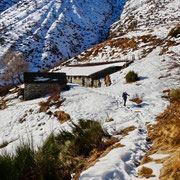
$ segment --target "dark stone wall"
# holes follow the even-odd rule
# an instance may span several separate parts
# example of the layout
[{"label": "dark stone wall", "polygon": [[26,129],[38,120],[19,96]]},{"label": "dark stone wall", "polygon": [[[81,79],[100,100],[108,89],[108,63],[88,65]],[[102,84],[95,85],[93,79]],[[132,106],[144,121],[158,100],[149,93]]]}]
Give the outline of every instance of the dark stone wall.
[{"label": "dark stone wall", "polygon": [[60,89],[64,89],[66,85],[61,85],[57,83],[51,84],[53,83],[39,83],[41,84],[35,83],[25,83],[24,92],[24,98],[25,100],[29,100],[41,97],[46,94],[49,93],[52,88],[56,86],[57,87],[62,88]]}]

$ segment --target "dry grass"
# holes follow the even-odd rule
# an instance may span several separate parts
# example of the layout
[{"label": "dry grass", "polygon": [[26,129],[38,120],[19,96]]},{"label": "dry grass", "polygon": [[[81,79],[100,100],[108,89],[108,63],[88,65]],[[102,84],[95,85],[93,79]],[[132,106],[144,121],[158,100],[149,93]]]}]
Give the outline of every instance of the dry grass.
[{"label": "dry grass", "polygon": [[[86,158],[85,163],[83,170],[83,171],[89,168],[90,167],[95,165],[95,163],[97,163],[99,159],[105,156],[112,150],[116,148],[124,147],[126,145],[124,145],[120,143],[120,139],[115,138],[111,138],[109,139],[104,143],[102,149],[101,147],[101,151],[100,149],[95,149],[91,152],[90,156]],[[117,134],[124,136],[123,137],[127,135],[128,135],[129,132],[134,130],[135,129],[137,128],[135,126],[131,126],[126,128],[122,130],[121,131],[121,132]],[[74,175],[74,180],[78,180],[81,172],[76,172],[75,177]]]},{"label": "dry grass", "polygon": [[135,94],[131,100],[130,98],[130,101],[135,102],[137,104],[141,104],[143,102],[142,97],[139,96],[141,95]]},{"label": "dry grass", "polygon": [[[101,53],[103,57],[106,53],[106,47],[108,46],[111,48],[115,48],[116,50],[113,49],[111,53],[108,55],[112,56],[116,53],[120,53],[124,55],[126,55],[130,52],[128,51],[135,51],[141,49],[139,48],[143,48],[142,55],[141,53],[141,58],[143,58],[145,57],[154,50],[157,46],[162,44],[163,40],[154,35],[150,34],[145,35],[130,38],[126,37],[116,38],[117,39],[111,38],[114,36],[109,37],[106,41],[100,44],[98,44],[92,48],[91,48],[87,50],[83,53],[78,56],[77,61],[81,61],[80,62],[84,61],[88,61],[90,60],[90,56],[95,57],[96,57]],[[130,28],[132,26],[134,29],[135,25],[135,21],[132,21],[134,22],[130,24]],[[142,47],[141,45],[140,47],[141,43],[145,44]],[[146,51],[145,49],[146,47]]]},{"label": "dry grass", "polygon": [[122,130],[118,133],[116,134],[120,135],[125,136],[129,134],[129,132],[133,131],[137,128],[135,126],[132,126],[128,127]]},{"label": "dry grass", "polygon": [[[180,178],[180,100],[176,101],[173,101],[169,107],[158,117],[157,118],[157,124],[153,125],[147,124],[148,129],[148,133],[149,137],[153,142],[153,146],[152,147],[146,154],[143,158],[141,162],[141,165],[151,161],[153,161],[157,163],[162,163],[163,167],[160,172],[160,180],[179,180]],[[152,154],[169,154],[169,156],[165,158],[157,160],[154,160],[148,156]],[[169,90],[166,91],[169,92]]]},{"label": "dry grass", "polygon": [[0,103],[0,109],[4,109],[7,108],[6,102],[8,101],[6,100],[1,100]]},{"label": "dry grass", "polygon": [[169,48],[173,46],[178,46],[180,43],[179,43],[176,41],[171,40],[167,39],[169,40],[165,40],[167,41],[163,44],[162,48],[163,46],[162,50],[159,55],[164,55],[162,54],[168,53]]},{"label": "dry grass", "polygon": [[172,28],[168,35],[168,36],[178,38],[176,37],[180,36],[180,24],[177,24],[176,27]]},{"label": "dry grass", "polygon": [[[4,109],[11,105],[13,104],[11,103],[9,105],[7,105],[10,101],[14,100],[21,96],[23,96],[23,89],[16,87],[11,91],[8,90],[7,94],[3,96],[0,100],[0,109]],[[14,96],[10,98],[9,96],[8,98],[6,97],[10,94],[14,94],[17,93],[17,95],[14,95]]]},{"label": "dry grass", "polygon": [[7,145],[11,143],[16,140],[18,139],[16,139],[9,141],[5,141],[1,144],[0,145],[0,149],[5,148],[3,147],[9,146]]},{"label": "dry grass", "polygon": [[141,104],[142,102],[142,100],[138,98],[132,98],[134,99],[129,99],[132,101],[138,104]]},{"label": "dry grass", "polygon": [[61,97],[61,95],[59,94],[54,94],[50,96],[47,100],[48,101],[43,102],[39,102],[38,104],[40,107],[40,112],[46,112],[47,114],[48,109],[52,106],[56,106],[56,108],[59,108],[66,99]]},{"label": "dry grass", "polygon": [[26,121],[27,114],[26,113],[23,117],[18,120],[19,123],[22,123]]},{"label": "dry grass", "polygon": [[1,145],[0,143],[0,149],[4,148],[5,147],[9,144],[6,140],[5,143],[4,141]]},{"label": "dry grass", "polygon": [[[112,139],[108,139],[104,144],[103,150],[94,149],[91,153],[89,157],[85,159],[85,162],[84,167],[82,171],[83,171],[95,165],[99,160],[101,158],[108,154],[111,150],[116,149],[114,148],[124,147],[124,145],[122,145],[119,141],[119,139],[115,138],[110,138]],[[75,177],[74,175],[74,180],[78,180],[80,176],[81,172],[76,172]]]},{"label": "dry grass", "polygon": [[143,166],[139,171],[138,174],[139,177],[144,178],[144,177],[147,178],[154,177],[156,176],[151,173],[153,173],[152,169],[148,168]]},{"label": "dry grass", "polygon": [[180,89],[173,89],[171,90],[170,91],[170,95],[169,93],[171,101],[180,101]]},{"label": "dry grass", "polygon": [[163,164],[163,167],[161,171],[161,175],[160,176],[161,180],[166,180],[168,176],[168,180],[179,180],[180,178],[180,149],[179,149],[177,150],[173,153],[172,153],[171,157],[166,160]]},{"label": "dry grass", "polygon": [[106,122],[111,122],[115,120],[113,118],[109,118]]},{"label": "dry grass", "polygon": [[58,121],[62,124],[67,121],[71,119],[70,115],[66,113],[63,111],[56,111],[55,114],[55,116],[57,116]]},{"label": "dry grass", "polygon": [[[49,110],[51,108],[49,107],[56,106],[54,107],[59,108],[66,99],[61,97],[62,96],[58,93],[59,94],[53,94],[44,102],[39,102],[38,104],[40,107],[39,112],[44,112],[48,115],[54,115],[61,124],[71,119],[69,114],[68,114],[63,111],[58,111],[54,112],[54,113]],[[23,118],[22,120],[24,120]]]}]

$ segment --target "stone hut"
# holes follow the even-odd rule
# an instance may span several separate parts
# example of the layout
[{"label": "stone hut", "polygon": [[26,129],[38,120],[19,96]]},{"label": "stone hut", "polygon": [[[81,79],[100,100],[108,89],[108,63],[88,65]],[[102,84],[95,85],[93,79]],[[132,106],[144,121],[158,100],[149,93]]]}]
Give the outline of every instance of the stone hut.
[{"label": "stone hut", "polygon": [[24,75],[24,98],[25,100],[29,100],[37,98],[42,96],[48,93],[53,89],[51,88],[55,88],[63,89],[67,88],[67,83],[66,74],[64,73],[58,73],[40,72],[25,72]]},{"label": "stone hut", "polygon": [[109,86],[111,84],[109,75],[120,70],[121,69],[125,66],[127,65],[127,61],[119,61],[121,62],[108,63],[110,62],[85,64],[77,65],[73,65],[64,67],[59,71],[66,73],[68,83],[78,84],[81,85],[91,87],[101,87],[101,83],[103,82],[106,86]]}]

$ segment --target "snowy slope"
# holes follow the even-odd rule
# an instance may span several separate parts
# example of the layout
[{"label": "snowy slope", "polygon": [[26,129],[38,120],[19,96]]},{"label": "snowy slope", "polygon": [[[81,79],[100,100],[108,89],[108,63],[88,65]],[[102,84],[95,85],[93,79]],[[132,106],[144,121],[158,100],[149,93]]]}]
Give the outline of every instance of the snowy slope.
[{"label": "snowy slope", "polygon": [[20,0],[1,0],[0,3],[0,13],[4,11],[12,6]]},{"label": "snowy slope", "polygon": [[[165,54],[173,55],[176,60],[178,60],[180,53],[178,48],[174,53],[169,49],[168,51],[168,43],[171,47],[174,46],[179,46],[179,39],[174,39],[168,36],[169,32],[180,24],[180,0],[161,0],[157,1],[143,0],[128,0],[125,5],[122,13],[118,21],[112,24],[110,30],[108,40],[91,48],[72,59],[73,62],[80,61],[80,62],[89,61],[114,61],[121,60],[142,59],[159,46],[161,48],[159,51],[161,57]],[[174,44],[171,42],[173,40]]]},{"label": "snowy slope", "polygon": [[[81,118],[97,120],[102,123],[103,127],[111,134],[116,137],[121,138],[121,136],[116,133],[125,128],[131,126],[136,126],[135,130],[131,132],[120,141],[126,146],[114,149],[104,157],[99,160],[94,166],[81,173],[80,180],[137,180],[137,166],[143,156],[151,145],[146,140],[147,136],[146,125],[147,121],[154,125],[156,116],[162,113],[169,103],[161,91],[173,88],[180,88],[180,37],[173,37],[169,35],[170,31],[179,24],[179,8],[180,4],[179,0],[166,0],[152,1],[142,0],[140,1],[128,0],[119,20],[111,26],[108,40],[91,48],[77,56],[71,59],[72,63],[82,63],[86,60],[93,62],[107,61],[126,60],[134,59],[134,62],[129,67],[111,75],[112,86],[107,87],[95,88],[91,88],[73,85],[69,91],[62,92],[62,96],[67,98],[60,109],[69,114],[74,122]],[[4,142],[9,142],[8,146],[0,150],[2,152],[5,150],[12,152],[15,147],[19,144],[21,139],[28,141],[32,136],[35,146],[41,145],[43,141],[52,131],[57,132],[62,128],[69,128],[68,123],[60,125],[56,117],[48,115],[39,111],[40,108],[38,102],[47,100],[44,98],[23,102],[16,98],[6,103],[8,106],[5,110],[0,110],[0,145]],[[140,81],[129,84],[126,83],[124,77],[131,69],[140,75]],[[148,180],[157,180],[159,176],[162,164],[151,164],[145,166],[152,168],[153,172],[156,176]],[[126,107],[123,106],[121,95],[125,89],[130,95]],[[128,20],[132,14],[137,21],[137,27],[130,29]],[[142,99],[141,107],[129,100],[137,95]],[[52,112],[59,110],[54,107],[50,107]],[[114,121],[107,122],[111,117]],[[17,96],[15,94],[8,96]],[[23,118],[24,122],[20,123]],[[156,6],[161,8],[155,8]]]},{"label": "snowy slope", "polygon": [[58,62],[62,59],[65,59],[76,55],[89,47],[91,47],[97,43],[102,42],[106,37],[110,26],[119,16],[123,9],[124,4],[126,0],[112,0],[114,1],[102,0],[97,1],[95,0],[77,0],[79,1],[71,0],[40,0],[38,1],[34,0],[22,0],[0,14],[0,57],[9,50],[13,50],[15,49],[22,52],[32,66],[31,70],[42,69],[46,69],[52,67],[52,65]]},{"label": "snowy slope", "polygon": [[[96,180],[113,179],[127,180],[130,179],[136,179],[137,176],[136,167],[142,157],[149,147],[149,146],[146,140],[147,135],[145,123],[149,122],[153,124],[156,116],[163,112],[169,103],[166,99],[162,99],[163,94],[162,91],[171,88],[177,88],[179,84],[176,77],[177,69],[173,69],[170,76],[166,76],[169,72],[168,68],[170,67],[167,61],[163,63],[158,54],[158,50],[155,50],[149,57],[142,60],[138,60],[126,69],[111,75],[112,84],[110,87],[94,88],[90,88],[78,86],[72,86],[70,90],[62,93],[62,96],[66,98],[66,100],[60,109],[70,114],[71,117],[74,122],[81,118],[97,120],[102,123],[103,127],[112,135],[119,138],[122,136],[115,135],[121,130],[130,126],[136,126],[135,130],[129,133],[121,142],[125,147],[114,149],[106,156],[102,158],[92,167],[82,173],[80,179],[85,180],[98,179]],[[21,102],[17,99],[8,102],[9,107],[3,110],[0,110],[0,134],[1,140],[0,145],[4,142],[10,142],[7,147],[0,150],[2,152],[5,150],[12,151],[20,142],[23,138],[26,141],[32,138],[36,147],[42,144],[43,140],[53,131],[58,133],[58,129],[64,128],[68,128],[68,122],[62,125],[58,122],[56,117],[48,115],[42,112],[39,112],[40,107],[37,103],[46,99],[47,98],[43,98],[25,102]],[[131,98],[137,94],[143,101],[140,108],[135,103],[128,100],[127,107],[124,107],[122,102],[121,93],[125,90],[129,93]],[[126,84],[124,77],[126,73],[131,70],[136,70],[142,80],[131,84]],[[59,110],[54,107],[50,107],[52,112]],[[113,118],[113,121],[108,122],[109,118]],[[20,123],[20,122],[24,117],[25,121]],[[164,74],[165,78],[159,78]]]}]

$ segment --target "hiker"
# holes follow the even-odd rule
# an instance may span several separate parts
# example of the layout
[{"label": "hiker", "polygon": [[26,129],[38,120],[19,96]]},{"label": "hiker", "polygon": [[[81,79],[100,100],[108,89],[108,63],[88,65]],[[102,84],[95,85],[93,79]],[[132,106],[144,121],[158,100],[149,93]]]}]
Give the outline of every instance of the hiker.
[{"label": "hiker", "polygon": [[124,106],[126,106],[126,104],[127,96],[128,96],[130,95],[126,92],[123,92],[122,96],[124,101]]}]

